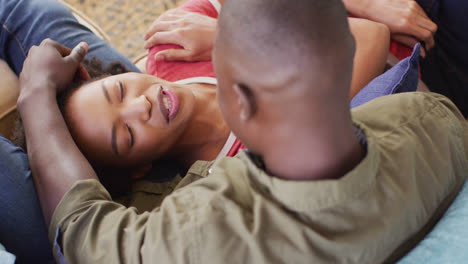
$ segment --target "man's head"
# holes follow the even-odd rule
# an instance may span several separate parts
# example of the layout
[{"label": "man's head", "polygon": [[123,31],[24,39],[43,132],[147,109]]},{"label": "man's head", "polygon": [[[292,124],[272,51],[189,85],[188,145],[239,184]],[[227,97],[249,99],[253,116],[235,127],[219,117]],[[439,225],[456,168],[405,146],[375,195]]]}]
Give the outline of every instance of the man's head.
[{"label": "man's head", "polygon": [[340,0],[298,0],[294,1],[282,0],[226,0],[219,17],[217,34],[213,59],[218,82],[218,98],[222,112],[228,124],[235,134],[254,152],[261,154],[268,152],[271,145],[292,143],[292,136],[305,137],[311,128],[316,128],[327,122],[340,122],[340,115],[349,115],[349,88],[351,79],[354,50],[354,40],[349,30],[345,8]]}]

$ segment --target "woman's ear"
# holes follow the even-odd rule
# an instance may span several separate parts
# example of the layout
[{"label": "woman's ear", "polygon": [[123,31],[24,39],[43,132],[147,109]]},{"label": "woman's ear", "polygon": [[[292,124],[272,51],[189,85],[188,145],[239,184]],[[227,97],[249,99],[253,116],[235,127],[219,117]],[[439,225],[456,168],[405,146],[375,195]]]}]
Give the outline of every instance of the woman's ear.
[{"label": "woman's ear", "polygon": [[257,108],[257,103],[254,95],[251,89],[247,86],[242,84],[237,84],[237,83],[233,85],[233,88],[236,94],[238,99],[240,118],[241,121],[246,121],[250,119],[256,114]]},{"label": "woman's ear", "polygon": [[152,166],[151,162],[150,164],[140,166],[134,169],[130,172],[131,178],[133,180],[142,178],[148,174],[152,167]]}]

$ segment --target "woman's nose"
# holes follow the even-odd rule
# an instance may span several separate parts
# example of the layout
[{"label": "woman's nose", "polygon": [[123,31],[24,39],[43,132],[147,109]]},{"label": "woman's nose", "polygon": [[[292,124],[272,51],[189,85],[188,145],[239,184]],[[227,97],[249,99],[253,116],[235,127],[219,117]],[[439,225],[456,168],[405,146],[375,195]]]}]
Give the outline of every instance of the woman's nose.
[{"label": "woman's nose", "polygon": [[151,116],[151,106],[152,108],[150,101],[146,98],[145,94],[140,96],[132,99],[127,101],[127,102],[123,107],[121,111],[121,117],[125,120],[138,120],[143,121],[145,122],[149,120]]}]

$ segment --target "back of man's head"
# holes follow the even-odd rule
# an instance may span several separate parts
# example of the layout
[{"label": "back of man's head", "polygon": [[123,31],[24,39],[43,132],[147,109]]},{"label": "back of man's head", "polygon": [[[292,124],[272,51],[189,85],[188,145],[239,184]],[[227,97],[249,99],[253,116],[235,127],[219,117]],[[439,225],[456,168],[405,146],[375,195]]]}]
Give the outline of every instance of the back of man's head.
[{"label": "back of man's head", "polygon": [[324,78],[330,75],[336,75],[342,78],[341,74],[349,72],[352,64],[352,57],[354,53],[354,43],[348,28],[346,13],[341,0],[296,0],[292,1],[284,0],[226,0],[219,18],[219,28],[218,43],[228,47],[232,53],[229,58],[245,55],[244,65],[254,62],[276,66],[267,70],[281,69],[283,71],[293,68],[303,73],[304,77],[311,76],[315,82],[319,79],[312,75]]},{"label": "back of man's head", "polygon": [[294,137],[303,131],[310,129],[325,121],[338,122],[347,119],[335,116],[349,115],[349,92],[354,52],[354,40],[349,30],[345,8],[341,0],[225,0],[219,19],[214,52],[214,63],[219,86],[218,97],[221,109],[229,125],[236,135],[253,151],[262,154],[270,150],[267,146],[284,138]]}]

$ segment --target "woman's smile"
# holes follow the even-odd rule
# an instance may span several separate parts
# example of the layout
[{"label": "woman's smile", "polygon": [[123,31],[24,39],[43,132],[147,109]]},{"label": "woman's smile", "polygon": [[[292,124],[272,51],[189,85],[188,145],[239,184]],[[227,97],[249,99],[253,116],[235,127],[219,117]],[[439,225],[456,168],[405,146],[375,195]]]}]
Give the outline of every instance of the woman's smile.
[{"label": "woman's smile", "polygon": [[165,81],[150,75],[127,73],[106,78],[85,85],[74,92],[70,97],[67,106],[68,113],[67,122],[76,141],[81,147],[83,152],[92,159],[107,164],[127,164],[155,159],[170,150],[174,150],[180,136],[184,133],[193,112],[195,98],[191,90]]}]

